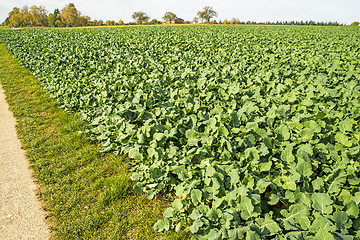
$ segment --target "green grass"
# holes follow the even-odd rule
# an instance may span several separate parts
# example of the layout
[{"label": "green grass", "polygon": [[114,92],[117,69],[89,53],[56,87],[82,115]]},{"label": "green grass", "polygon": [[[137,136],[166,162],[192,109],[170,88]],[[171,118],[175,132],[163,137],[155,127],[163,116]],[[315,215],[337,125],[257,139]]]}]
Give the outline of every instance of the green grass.
[{"label": "green grass", "polygon": [[99,153],[99,146],[91,142],[84,136],[78,133],[85,127],[75,114],[66,112],[58,108],[56,101],[49,97],[28,70],[22,67],[17,60],[13,58],[5,48],[0,45],[0,82],[4,88],[8,103],[16,118],[18,135],[21,140],[34,173],[35,178],[39,181],[40,189],[39,193],[48,214],[48,221],[55,239],[189,239],[189,232],[161,234],[154,232],[152,227],[156,220],[162,218],[162,214],[169,204],[164,197],[158,197],[154,200],[148,200],[145,195],[137,195],[132,189],[133,183],[129,180],[130,173],[126,164],[121,157],[110,154]]}]

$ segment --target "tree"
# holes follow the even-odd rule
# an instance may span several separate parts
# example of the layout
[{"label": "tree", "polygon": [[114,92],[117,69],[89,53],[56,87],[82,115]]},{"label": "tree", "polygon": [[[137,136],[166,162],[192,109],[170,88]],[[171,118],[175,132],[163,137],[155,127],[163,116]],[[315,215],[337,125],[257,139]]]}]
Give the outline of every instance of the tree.
[{"label": "tree", "polygon": [[212,9],[213,8],[209,6],[205,6],[203,9],[203,11],[198,11],[197,15],[198,15],[199,18],[206,21],[206,23],[209,23],[211,18],[216,17],[217,15],[217,13]]},{"label": "tree", "polygon": [[229,23],[227,19],[225,19],[223,23],[224,25],[225,23],[225,25]]},{"label": "tree", "polygon": [[79,16],[78,21],[77,25],[78,24],[80,26],[87,26],[90,20],[90,17],[88,16]]},{"label": "tree", "polygon": [[150,18],[145,12],[141,11],[137,12],[135,12],[132,14],[132,18],[137,21],[137,24],[141,24],[145,21],[148,21]]},{"label": "tree", "polygon": [[53,13],[50,13],[48,16],[47,21],[48,19],[48,26],[51,27],[55,27],[56,17]]},{"label": "tree", "polygon": [[163,18],[165,21],[168,20],[170,21],[171,24],[171,21],[176,19],[177,17],[177,15],[171,12],[166,12]]},{"label": "tree", "polygon": [[353,26],[359,26],[359,22],[354,22],[350,25]]},{"label": "tree", "polygon": [[197,17],[194,17],[193,19],[193,23],[196,24],[198,24],[199,20]]},{"label": "tree", "polygon": [[31,15],[31,25],[34,26],[47,26],[48,24],[48,18],[47,13],[48,11],[44,8],[46,7],[40,6],[39,7],[34,5],[30,7],[30,11],[29,12]]},{"label": "tree", "polygon": [[162,22],[156,19],[153,19],[148,23],[152,25],[157,24],[162,24]]},{"label": "tree", "polygon": [[60,16],[61,14],[61,19],[64,23],[65,25],[69,27],[73,26],[77,26],[78,20],[80,14],[76,8],[73,3],[70,3],[70,4],[64,7],[61,11]]}]

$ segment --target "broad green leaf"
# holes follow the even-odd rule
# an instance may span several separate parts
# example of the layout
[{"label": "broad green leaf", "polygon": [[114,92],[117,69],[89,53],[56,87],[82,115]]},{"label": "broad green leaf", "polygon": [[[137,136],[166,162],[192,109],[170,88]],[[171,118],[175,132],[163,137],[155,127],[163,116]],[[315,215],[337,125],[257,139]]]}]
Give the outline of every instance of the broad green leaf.
[{"label": "broad green leaf", "polygon": [[283,220],[283,224],[288,223],[292,224],[302,217],[306,217],[306,219],[309,215],[309,208],[304,205],[300,203],[296,204],[294,204],[290,205],[289,209],[287,210],[284,209],[280,211],[281,215],[285,217]]},{"label": "broad green leaf", "polygon": [[214,229],[211,229],[207,237],[208,237],[209,240],[220,240],[221,238],[221,231],[218,230],[213,228]]},{"label": "broad green leaf", "polygon": [[292,162],[296,159],[295,158],[292,152],[293,150],[293,144],[289,144],[285,147],[284,151],[282,151],[281,155],[281,159],[284,161],[288,162]]},{"label": "broad green leaf", "polygon": [[171,207],[167,208],[164,212],[163,215],[165,218],[169,218],[173,217],[173,214],[175,209]]},{"label": "broad green leaf", "polygon": [[315,235],[315,239],[324,240],[335,240],[334,236],[329,232],[325,231],[321,230],[323,231],[318,231]]},{"label": "broad green leaf", "polygon": [[232,169],[230,173],[229,174],[229,175],[231,179],[231,181],[230,182],[232,186],[236,186],[236,185],[239,181],[240,180],[239,171],[236,169]]},{"label": "broad green leaf", "polygon": [[330,197],[330,196],[324,193],[313,193],[311,197],[311,198],[313,202],[312,206],[315,210],[319,211],[322,215],[331,214],[333,209],[334,208],[330,205],[334,202],[333,201]]},{"label": "broad green leaf", "polygon": [[347,175],[346,175],[345,171],[341,170],[337,170],[327,177],[326,181],[328,182],[328,193],[337,193],[341,190],[340,189],[346,181],[346,179]]},{"label": "broad green leaf", "polygon": [[139,151],[139,148],[135,147],[135,148],[130,149],[129,153],[129,157],[136,160],[141,161],[143,160],[143,156],[142,155]]},{"label": "broad green leaf", "polygon": [[346,212],[340,211],[335,211],[333,215],[335,223],[338,229],[344,229],[345,227],[346,222],[347,224],[348,218],[348,214],[347,216]]},{"label": "broad green leaf", "polygon": [[296,171],[300,174],[305,177],[310,177],[313,173],[312,169],[312,165],[309,163],[305,161],[302,161],[298,163],[296,167]]},{"label": "broad green leaf", "polygon": [[201,219],[196,219],[198,220],[195,220],[191,226],[190,225],[189,229],[193,234],[198,232],[200,228],[201,227],[205,224],[204,223]]},{"label": "broad green leaf", "polygon": [[199,204],[201,201],[202,196],[202,192],[198,189],[195,189],[191,191],[191,198],[192,202],[195,206]]},{"label": "broad green leaf", "polygon": [[154,226],[153,227],[154,230],[160,232],[164,231],[168,231],[170,227],[169,225],[169,221],[166,219],[164,220],[158,220]]},{"label": "broad green leaf", "polygon": [[260,229],[262,235],[272,235],[281,231],[281,229],[277,222],[276,222],[267,214],[266,213],[265,218],[257,218],[256,221],[259,225],[259,229]]},{"label": "broad green leaf", "polygon": [[241,202],[240,203],[239,208],[241,211],[241,217],[245,220],[247,220],[252,217],[252,214],[254,210],[254,207],[252,203],[250,198],[246,196],[242,196],[241,198]]},{"label": "broad green leaf", "polygon": [[282,124],[277,128],[277,132],[281,135],[282,141],[285,141],[289,139],[290,137],[290,132],[287,126],[283,124]]},{"label": "broad green leaf", "polygon": [[279,202],[280,198],[275,194],[271,194],[268,202],[269,205],[275,205]]},{"label": "broad green leaf", "polygon": [[196,220],[203,216],[203,215],[198,209],[194,209],[190,215],[189,216],[192,220]]},{"label": "broad green leaf", "polygon": [[211,221],[216,222],[219,218],[221,215],[221,211],[222,210],[218,209],[211,208],[206,215],[207,218]]},{"label": "broad green leaf", "polygon": [[352,145],[352,143],[346,135],[341,133],[337,133],[335,136],[335,140],[340,143],[346,147],[351,147]]},{"label": "broad green leaf", "polygon": [[183,204],[181,200],[180,199],[176,199],[172,202],[171,206],[172,204],[172,207],[178,211],[182,211],[183,209]]}]

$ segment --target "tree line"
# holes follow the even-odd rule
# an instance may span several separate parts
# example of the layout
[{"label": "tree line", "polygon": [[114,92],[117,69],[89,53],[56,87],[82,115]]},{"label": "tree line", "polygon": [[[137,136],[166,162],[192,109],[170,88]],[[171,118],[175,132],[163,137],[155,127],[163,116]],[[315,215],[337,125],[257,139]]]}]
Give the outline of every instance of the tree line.
[{"label": "tree line", "polygon": [[[66,27],[89,26],[117,25],[150,24],[162,24],[163,22],[156,19],[150,20],[149,15],[142,11],[133,12],[132,17],[135,21],[135,22],[124,23],[121,19],[118,21],[110,20],[104,21],[95,19],[91,21],[89,16],[82,15],[80,11],[78,11],[73,3],[70,3],[60,10],[56,8],[53,13],[48,14],[48,11],[42,6],[36,6],[34,5],[30,7],[25,6],[21,8],[14,7],[12,11],[8,13],[8,17],[1,25],[13,27],[36,27],[40,26],[45,27]],[[197,12],[197,16],[191,21],[184,21],[184,23],[191,23],[196,24],[200,23],[211,24],[250,24],[273,25],[301,25],[324,26],[342,26],[345,25],[337,22],[326,22],[304,21],[285,21],[269,22],[241,21],[237,18],[233,18],[230,20],[225,19],[224,21],[218,20],[211,20],[212,18],[217,17],[217,13],[211,6],[207,6]],[[179,18],[175,13],[170,12],[166,12],[162,18],[165,21],[171,21]],[[350,25],[358,26],[360,22],[355,22]]]},{"label": "tree line", "polygon": [[66,27],[87,26],[90,20],[90,17],[81,15],[80,11],[78,11],[72,2],[64,7],[61,11],[59,9],[55,9],[53,13],[48,14],[48,11],[42,6],[38,6],[34,5],[30,7],[26,6],[22,7],[23,8],[14,7],[12,11],[8,13],[8,16],[5,20],[2,25],[13,27],[37,27],[41,26],[46,27]]}]

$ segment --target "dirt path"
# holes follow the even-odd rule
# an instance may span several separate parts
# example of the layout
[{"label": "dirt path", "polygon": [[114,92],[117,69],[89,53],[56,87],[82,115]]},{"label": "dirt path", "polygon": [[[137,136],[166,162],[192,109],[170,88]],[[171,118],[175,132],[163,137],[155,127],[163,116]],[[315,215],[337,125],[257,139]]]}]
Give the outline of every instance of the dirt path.
[{"label": "dirt path", "polygon": [[31,172],[29,168],[29,164],[21,147],[20,142],[17,137],[15,129],[15,120],[11,112],[9,111],[1,85],[0,86],[0,240],[21,239],[37,239],[35,240],[49,239],[49,231],[45,223],[45,215],[36,197],[35,192],[36,186],[31,177]]}]

